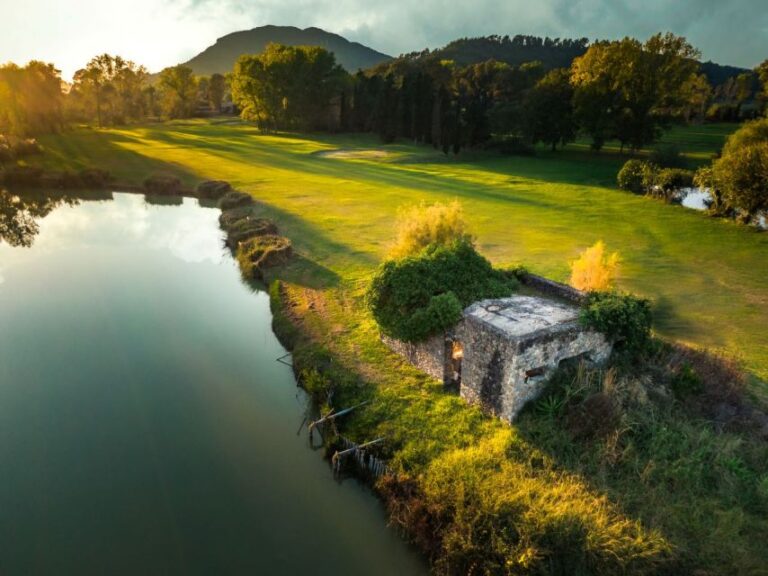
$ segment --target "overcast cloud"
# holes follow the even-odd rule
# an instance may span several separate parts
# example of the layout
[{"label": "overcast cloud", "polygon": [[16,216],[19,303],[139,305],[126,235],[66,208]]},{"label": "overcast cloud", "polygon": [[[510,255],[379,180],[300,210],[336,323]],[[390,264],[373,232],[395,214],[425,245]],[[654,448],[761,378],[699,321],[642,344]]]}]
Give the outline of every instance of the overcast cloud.
[{"label": "overcast cloud", "polygon": [[526,34],[559,37],[615,38],[629,35],[644,38],[658,31],[669,31],[685,36],[704,53],[702,58],[751,68],[768,57],[768,0],[474,0],[470,3],[442,0],[398,0],[386,1],[336,0],[29,0],[0,0],[0,61],[25,62],[33,58],[56,62],[67,78],[96,53],[113,52],[142,63],[154,71],[190,58],[227,33],[268,24],[320,27],[393,55],[429,47],[438,47],[457,37],[496,34]]}]

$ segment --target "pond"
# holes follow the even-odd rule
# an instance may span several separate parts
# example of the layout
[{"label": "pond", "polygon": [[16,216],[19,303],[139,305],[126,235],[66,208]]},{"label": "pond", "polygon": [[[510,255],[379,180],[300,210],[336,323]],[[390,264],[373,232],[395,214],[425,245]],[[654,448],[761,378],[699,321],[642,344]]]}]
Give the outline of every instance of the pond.
[{"label": "pond", "polygon": [[[708,210],[712,199],[712,195],[708,189],[694,187],[682,189],[681,200],[680,204],[684,207],[700,211]],[[761,229],[768,229],[768,220],[765,214],[759,214],[753,221],[754,225]]]},{"label": "pond", "polygon": [[418,556],[388,527],[380,501],[354,481],[337,482],[319,452],[309,449],[306,433],[298,434],[308,404],[289,367],[275,361],[286,352],[272,334],[268,295],[244,286],[231,256],[223,249],[217,211],[186,198],[179,206],[154,205],[140,195],[114,193],[95,201],[58,202],[45,198],[30,201],[28,211],[14,215],[8,194],[0,208],[4,241],[0,241],[0,493],[1,574],[423,574],[427,570]]}]

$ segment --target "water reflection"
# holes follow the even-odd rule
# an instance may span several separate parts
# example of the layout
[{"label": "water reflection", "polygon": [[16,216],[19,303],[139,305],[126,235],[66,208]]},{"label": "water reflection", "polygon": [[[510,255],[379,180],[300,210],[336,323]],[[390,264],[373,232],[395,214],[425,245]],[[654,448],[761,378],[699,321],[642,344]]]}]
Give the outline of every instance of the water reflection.
[{"label": "water reflection", "polygon": [[37,234],[40,230],[38,220],[50,214],[53,209],[60,205],[65,203],[71,206],[77,205],[77,199],[70,196],[62,195],[52,197],[43,193],[27,194],[22,197],[0,188],[0,243],[4,241],[15,247],[31,247]]},{"label": "water reflection", "polygon": [[[714,200],[710,191],[704,188],[693,187],[689,188],[685,188],[680,191],[681,195],[681,205],[687,208],[702,211],[708,210],[712,207]],[[751,223],[761,229],[768,229],[768,219],[765,214],[758,214]]]},{"label": "water reflection", "polygon": [[0,533],[2,574],[179,574],[198,575],[220,574],[417,576],[425,572],[422,563],[386,525],[384,513],[376,499],[353,483],[337,484],[327,463],[307,446],[306,435],[297,435],[307,403],[288,366],[274,361],[287,353],[272,333],[269,297],[263,292],[254,293],[241,283],[237,266],[222,246],[217,210],[202,209],[190,198],[173,207],[159,206],[141,196],[115,193],[113,201],[62,203],[50,213],[51,203],[63,199],[52,193],[49,201],[6,200],[13,225],[23,222],[28,248],[0,243],[0,390]]},{"label": "water reflection", "polygon": [[[41,192],[16,194],[0,190],[0,239],[13,247],[31,247],[43,228],[51,233],[39,237],[38,252],[87,243],[98,245],[123,243],[127,236],[135,245],[158,250],[168,249],[176,257],[186,262],[195,263],[205,262],[220,263],[225,255],[216,221],[218,210],[202,209],[196,199],[177,197],[172,198],[123,193],[83,192],[78,194]],[[170,205],[182,211],[179,216],[168,220],[162,209]]]}]

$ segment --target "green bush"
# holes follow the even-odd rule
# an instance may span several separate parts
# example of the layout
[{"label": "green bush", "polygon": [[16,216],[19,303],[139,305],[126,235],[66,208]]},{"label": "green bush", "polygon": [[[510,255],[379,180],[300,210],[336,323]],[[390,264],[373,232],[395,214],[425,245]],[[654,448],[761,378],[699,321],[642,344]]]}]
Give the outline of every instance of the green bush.
[{"label": "green bush", "polygon": [[582,324],[603,333],[615,342],[618,348],[634,353],[641,352],[646,349],[650,341],[652,318],[651,308],[648,300],[631,295],[614,292],[590,292],[579,317]]},{"label": "green bush", "polygon": [[655,165],[641,160],[631,159],[626,162],[620,170],[617,176],[617,181],[619,188],[638,194],[645,193],[654,185],[657,169]]},{"label": "green bush", "polygon": [[222,196],[218,201],[218,207],[222,210],[229,210],[235,208],[247,206],[253,204],[253,198],[248,194],[236,191],[232,191]]},{"label": "green bush", "polygon": [[648,189],[648,193],[658,197],[662,197],[671,200],[684,188],[691,188],[694,184],[694,174],[692,171],[678,168],[664,168],[655,172],[652,186]]},{"label": "green bush", "polygon": [[292,255],[292,242],[287,238],[272,234],[251,237],[239,243],[236,252],[236,256],[243,278],[261,280],[264,269],[285,264],[289,261]]},{"label": "green bush", "polygon": [[156,174],[145,179],[144,184],[146,191],[152,194],[163,195],[174,195],[181,194],[182,183],[178,177],[168,175]]},{"label": "green bush", "polygon": [[413,342],[423,340],[453,326],[461,317],[462,309],[475,301],[485,298],[508,296],[519,286],[516,279],[492,268],[491,264],[477,252],[469,240],[458,240],[447,246],[430,245],[418,254],[398,261],[386,261],[376,273],[367,294],[367,303],[384,334],[401,340]]}]

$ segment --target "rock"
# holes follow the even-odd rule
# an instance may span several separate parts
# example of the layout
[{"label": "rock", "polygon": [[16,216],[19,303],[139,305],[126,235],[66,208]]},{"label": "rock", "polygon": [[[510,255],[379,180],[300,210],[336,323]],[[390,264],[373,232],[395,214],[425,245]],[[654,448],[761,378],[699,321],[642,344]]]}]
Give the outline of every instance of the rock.
[{"label": "rock", "polygon": [[252,204],[253,200],[251,196],[242,192],[233,191],[226,194],[219,199],[218,207],[223,210],[227,210]]},{"label": "rock", "polygon": [[152,175],[144,181],[144,187],[149,193],[161,195],[176,195],[181,194],[181,190],[182,186],[179,178],[173,176],[163,175]]},{"label": "rock", "polygon": [[198,195],[203,198],[218,199],[220,198],[232,190],[231,185],[225,181],[212,180],[200,183],[197,188]]}]

